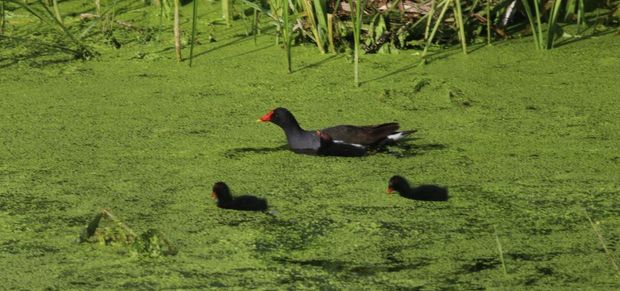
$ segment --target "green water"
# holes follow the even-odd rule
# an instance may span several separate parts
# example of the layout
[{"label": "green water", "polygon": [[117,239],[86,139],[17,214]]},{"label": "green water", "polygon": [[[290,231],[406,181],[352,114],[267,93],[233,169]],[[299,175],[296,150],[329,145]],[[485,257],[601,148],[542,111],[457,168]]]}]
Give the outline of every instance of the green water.
[{"label": "green water", "polygon": [[[0,116],[0,281],[6,289],[174,288],[179,289],[225,287],[243,289],[254,287],[273,289],[422,289],[589,289],[608,290],[620,288],[620,279],[585,214],[594,219],[612,257],[620,259],[620,103],[620,51],[618,36],[608,35],[575,42],[547,52],[533,52],[531,39],[517,40],[480,48],[464,57],[457,48],[437,56],[431,64],[418,68],[419,57],[409,50],[396,55],[365,55],[361,64],[362,87],[353,88],[351,59],[343,55],[321,55],[311,46],[293,48],[294,73],[287,75],[284,51],[273,44],[273,37],[265,33],[255,44],[251,37],[236,34],[240,29],[219,28],[218,41],[198,46],[193,68],[174,62],[170,44],[130,44],[119,50],[101,48],[102,56],[89,62],[62,62],[64,55],[39,56],[0,68],[1,97]],[[361,158],[314,157],[295,154],[279,148],[286,141],[281,129],[271,124],[255,124],[255,120],[277,105],[289,108],[305,128],[320,128],[340,123],[363,124],[398,121],[404,129],[418,128],[415,138],[387,152]],[[105,207],[137,232],[158,228],[179,250],[176,256],[153,258],[132,255],[125,247],[77,243],[80,234],[99,210]],[[209,198],[213,182],[226,181],[235,193],[266,197],[277,215],[219,210]],[[411,182],[448,186],[451,198],[447,203],[412,201],[385,194],[388,179],[396,173],[408,177]],[[504,274],[492,227],[496,226],[507,274]]]}]

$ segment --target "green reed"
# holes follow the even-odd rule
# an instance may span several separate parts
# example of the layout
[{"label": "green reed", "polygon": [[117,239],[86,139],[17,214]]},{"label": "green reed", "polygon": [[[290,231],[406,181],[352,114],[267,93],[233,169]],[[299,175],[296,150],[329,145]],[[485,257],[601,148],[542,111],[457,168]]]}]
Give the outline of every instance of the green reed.
[{"label": "green reed", "polygon": [[174,2],[174,20],[173,29],[175,45],[176,58],[177,62],[181,62],[182,60],[182,55],[181,51],[182,47],[181,43],[180,20],[179,12],[180,4],[180,0],[173,0]]},{"label": "green reed", "polygon": [[359,76],[359,60],[360,48],[361,32],[363,13],[365,4],[365,0],[355,0],[355,5],[351,5],[352,9],[351,12],[351,16],[354,28],[353,30],[354,38],[354,82],[356,87],[360,87]]},{"label": "green reed", "polygon": [[598,226],[598,222],[596,223],[592,220],[588,213],[586,209],[584,209],[584,211],[585,215],[591,226],[594,232],[597,237],[600,244],[608,258],[608,259],[615,270],[616,271],[616,275],[620,276],[620,268],[617,263],[613,254],[608,248],[604,238]]},{"label": "green reed", "polygon": [[547,34],[547,38],[546,49],[552,49],[554,45],[554,41],[555,39],[556,33],[559,29],[557,26],[557,19],[559,15],[560,8],[562,5],[563,1],[560,0],[556,0],[552,8],[551,13],[549,20]]},{"label": "green reed", "polygon": [[450,4],[452,0],[445,0],[443,1],[437,5],[437,9],[438,8],[443,5],[442,9],[435,24],[427,41],[422,54],[422,58],[425,58],[427,53],[428,48],[429,48],[431,43],[446,12],[448,7]]},{"label": "green reed", "polygon": [[232,24],[233,15],[232,10],[232,0],[222,0],[222,16],[225,21],[226,25],[230,27]]},{"label": "green reed", "polygon": [[461,41],[461,44],[463,51],[464,54],[467,54],[467,50],[466,37],[464,29],[464,25],[462,13],[460,0],[454,0],[453,4],[455,5],[455,15],[457,24],[459,28],[459,37]]},{"label": "green reed", "polygon": [[584,4],[583,0],[579,0],[579,2],[577,10],[577,33],[579,34],[581,31],[581,25],[585,22],[584,15],[585,15],[584,8]]},{"label": "green reed", "polygon": [[305,15],[305,20],[312,34],[317,47],[321,53],[325,53],[325,51],[327,24],[326,16],[324,6],[320,0],[299,0],[303,15]]},{"label": "green reed", "polygon": [[432,19],[435,12],[435,6],[436,2],[435,0],[431,0],[431,8],[428,14],[426,15],[428,16],[427,19],[424,36],[424,40],[427,40],[429,35],[429,32],[431,24]]},{"label": "green reed", "polygon": [[4,34],[5,22],[5,0],[2,0],[0,3],[0,35]]},{"label": "green reed", "polygon": [[289,4],[288,0],[284,0],[283,3],[282,20],[283,18],[283,29],[282,29],[287,59],[287,64],[288,72],[291,73],[292,71],[292,67],[291,46],[292,42],[290,28],[291,30],[291,26],[289,20]]},{"label": "green reed", "polygon": [[528,0],[521,0],[529,22],[531,27],[535,46],[538,49],[542,49],[542,34],[539,14],[537,2],[538,1],[534,0],[534,4],[536,11],[536,17],[533,16],[530,5]]},{"label": "green reed", "polygon": [[190,52],[190,56],[189,67],[193,66],[192,65],[193,59],[193,51],[195,43],[196,36],[196,32],[197,12],[197,0],[193,0],[192,15],[192,29],[191,33]]},{"label": "green reed", "polygon": [[58,19],[54,13],[41,1],[37,2],[39,4],[40,10],[30,6],[32,4],[27,4],[22,1],[14,0],[9,2],[16,4],[24,9],[50,27],[54,27],[62,31],[65,36],[78,47],[74,52],[76,58],[83,59],[89,59],[95,55],[95,52],[90,49],[83,43],[64,25],[62,21]]},{"label": "green reed", "polygon": [[493,225],[494,235],[498,252],[499,257],[504,275],[507,275],[507,271],[504,259],[503,251],[501,243],[498,236],[496,227],[497,226]]},{"label": "green reed", "polygon": [[487,44],[490,45],[491,43],[491,21],[490,4],[491,0],[487,0],[486,3],[486,26],[487,40]]},{"label": "green reed", "polygon": [[53,7],[55,16],[58,20],[59,22],[63,22],[58,5],[58,1],[57,0],[53,0]]}]

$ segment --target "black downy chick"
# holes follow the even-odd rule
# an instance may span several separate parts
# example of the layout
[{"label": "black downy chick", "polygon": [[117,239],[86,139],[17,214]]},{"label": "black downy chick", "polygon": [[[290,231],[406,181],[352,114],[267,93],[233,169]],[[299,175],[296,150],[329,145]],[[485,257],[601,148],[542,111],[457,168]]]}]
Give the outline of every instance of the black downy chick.
[{"label": "black downy chick", "polygon": [[224,209],[231,209],[245,211],[266,211],[268,207],[266,199],[264,199],[249,195],[244,195],[233,198],[233,196],[231,195],[229,187],[223,182],[218,182],[213,185],[212,192],[212,199],[216,200],[217,206]]},{"label": "black downy chick", "polygon": [[434,185],[421,185],[412,188],[409,184],[406,179],[400,176],[393,176],[389,181],[387,191],[388,193],[392,193],[394,191],[398,191],[399,195],[405,198],[417,200],[430,201],[448,201],[448,192],[447,188]]}]

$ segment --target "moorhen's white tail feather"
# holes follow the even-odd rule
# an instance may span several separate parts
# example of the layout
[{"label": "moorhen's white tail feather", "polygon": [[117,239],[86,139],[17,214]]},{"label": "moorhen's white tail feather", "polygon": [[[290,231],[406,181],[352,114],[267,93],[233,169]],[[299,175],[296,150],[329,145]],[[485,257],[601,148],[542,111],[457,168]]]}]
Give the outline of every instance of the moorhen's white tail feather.
[{"label": "moorhen's white tail feather", "polygon": [[321,131],[317,131],[316,134],[320,140],[320,146],[317,152],[318,155],[329,156],[335,156],[356,157],[363,156],[367,154],[368,152],[366,147],[362,145],[358,144],[347,143],[339,140],[334,140],[330,135],[326,133]]},{"label": "moorhen's white tail feather", "polygon": [[418,130],[408,130],[406,131],[399,131],[395,133],[388,135],[387,138],[388,139],[392,141],[397,141],[411,134],[416,132]]},{"label": "moorhen's white tail feather", "polygon": [[339,144],[343,144],[352,146],[360,148],[365,148],[365,146],[360,144],[352,143],[348,143],[341,140],[333,140],[333,142]]}]

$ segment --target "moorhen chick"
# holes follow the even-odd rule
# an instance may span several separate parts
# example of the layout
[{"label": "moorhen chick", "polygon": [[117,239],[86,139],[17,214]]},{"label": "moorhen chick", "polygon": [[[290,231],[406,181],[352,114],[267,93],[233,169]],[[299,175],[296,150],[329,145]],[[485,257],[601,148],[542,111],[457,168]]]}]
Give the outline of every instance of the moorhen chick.
[{"label": "moorhen chick", "polygon": [[248,195],[239,196],[235,198],[231,195],[229,187],[223,182],[218,182],[213,185],[212,192],[212,199],[216,200],[217,206],[224,209],[231,209],[245,211],[266,211],[268,207],[266,199],[259,198],[254,196]]},{"label": "moorhen chick", "polygon": [[392,193],[393,191],[397,191],[400,196],[410,199],[418,200],[431,201],[448,201],[448,192],[447,188],[441,187],[434,185],[422,185],[412,188],[411,187],[406,179],[400,176],[393,176],[389,181],[387,191],[388,193]]},{"label": "moorhen chick", "polygon": [[[331,140],[330,144],[346,144],[345,148],[358,147],[379,147],[393,143],[406,136],[415,132],[417,130],[398,131],[399,127],[399,123],[384,123],[384,124],[364,126],[340,125],[319,130],[319,132],[330,137],[324,141]],[[271,122],[279,126],[284,130],[290,150],[300,153],[305,153],[309,150],[313,153],[317,152],[322,142],[319,135],[312,131],[302,129],[297,121],[291,112],[285,108],[280,107],[270,111],[259,119],[259,122]],[[343,146],[334,145],[334,147],[339,148]]]}]

